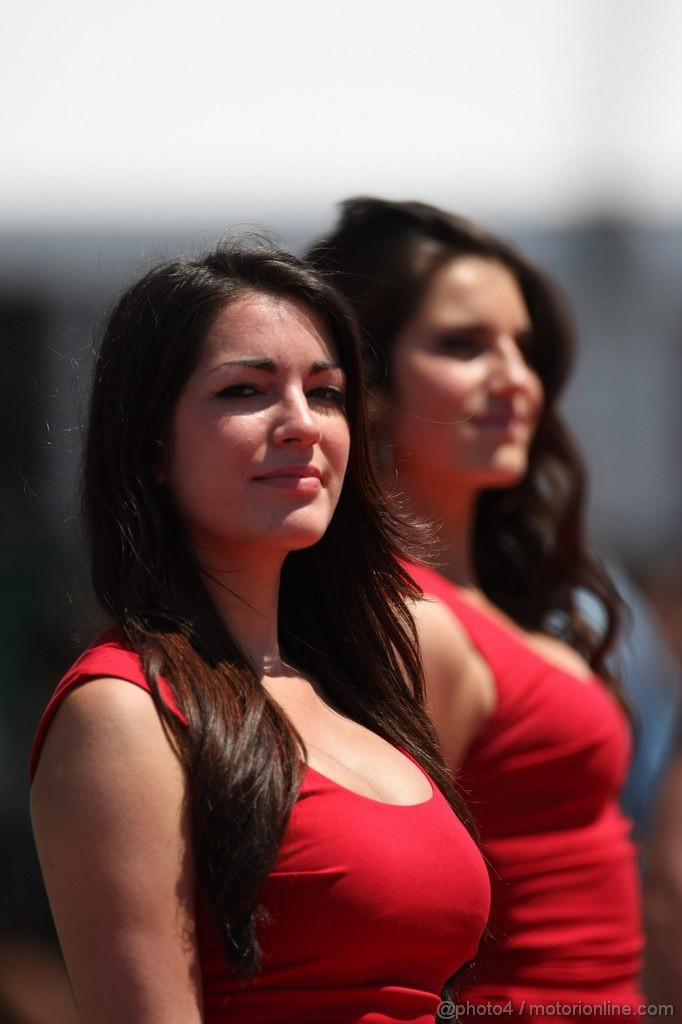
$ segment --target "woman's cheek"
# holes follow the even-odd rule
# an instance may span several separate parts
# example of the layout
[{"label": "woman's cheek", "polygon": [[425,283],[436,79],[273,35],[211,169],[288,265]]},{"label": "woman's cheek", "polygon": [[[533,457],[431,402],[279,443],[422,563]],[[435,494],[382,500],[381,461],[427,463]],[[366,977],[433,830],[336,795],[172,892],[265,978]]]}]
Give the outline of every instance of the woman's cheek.
[{"label": "woman's cheek", "polygon": [[535,376],[533,401],[535,418],[535,425],[538,422],[544,405],[544,388],[539,378]]}]

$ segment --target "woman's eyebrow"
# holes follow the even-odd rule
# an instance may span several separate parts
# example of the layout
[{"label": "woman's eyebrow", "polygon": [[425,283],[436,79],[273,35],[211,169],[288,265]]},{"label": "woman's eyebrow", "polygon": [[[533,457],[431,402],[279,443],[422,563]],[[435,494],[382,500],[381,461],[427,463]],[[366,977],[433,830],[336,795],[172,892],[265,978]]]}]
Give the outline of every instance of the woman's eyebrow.
[{"label": "woman's eyebrow", "polygon": [[428,331],[423,332],[434,336],[443,337],[466,333],[483,332],[488,329],[488,325],[482,321],[476,320],[461,321],[463,322],[435,325],[431,326]]},{"label": "woman's eyebrow", "polygon": [[[262,371],[273,374],[277,373],[277,364],[272,360],[268,358],[263,358],[254,357],[247,358],[228,360],[222,362],[208,371],[211,374],[227,366],[245,367]],[[341,370],[342,368],[338,362],[328,361],[320,361],[312,364],[310,373],[317,374],[331,370]]]},{"label": "woman's eyebrow", "polygon": [[314,374],[320,373],[331,370],[342,370],[341,366],[338,362],[328,361],[320,361],[312,364],[310,372]]},{"label": "woman's eyebrow", "polygon": [[[497,329],[488,321],[478,320],[465,321],[455,324],[437,326],[432,329],[430,333],[438,337],[443,337],[454,336],[467,333],[472,334],[484,334]],[[526,335],[535,331],[534,324],[530,323],[527,325],[521,326],[512,331],[516,335]]]},{"label": "woman's eyebrow", "polygon": [[226,366],[235,366],[246,367],[260,370],[271,373],[275,373],[277,369],[275,362],[267,358],[257,358],[246,358],[224,361],[211,369],[208,373],[213,373]]}]

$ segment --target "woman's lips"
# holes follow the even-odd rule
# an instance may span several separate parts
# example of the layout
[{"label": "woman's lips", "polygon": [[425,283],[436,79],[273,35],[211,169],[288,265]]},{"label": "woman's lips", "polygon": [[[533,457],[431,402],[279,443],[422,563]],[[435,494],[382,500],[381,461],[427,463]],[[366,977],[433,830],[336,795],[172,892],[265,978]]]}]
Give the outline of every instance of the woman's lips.
[{"label": "woman's lips", "polygon": [[277,467],[254,478],[255,482],[277,489],[292,491],[298,494],[315,494],[322,488],[321,473],[316,466],[287,466],[285,467]]},{"label": "woman's lips", "polygon": [[473,417],[472,422],[479,428],[488,432],[494,433],[498,433],[505,436],[515,437],[523,433],[528,429],[529,423],[527,417],[508,413],[491,413]]}]

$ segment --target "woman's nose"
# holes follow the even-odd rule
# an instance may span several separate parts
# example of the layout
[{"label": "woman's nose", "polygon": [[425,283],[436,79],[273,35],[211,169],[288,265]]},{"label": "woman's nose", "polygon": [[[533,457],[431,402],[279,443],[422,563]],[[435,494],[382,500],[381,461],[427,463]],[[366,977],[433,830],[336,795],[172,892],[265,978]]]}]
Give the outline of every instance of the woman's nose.
[{"label": "woman's nose", "polygon": [[317,443],[320,439],[321,433],[319,418],[311,408],[306,395],[302,390],[295,389],[284,396],[279,404],[277,420],[273,433],[273,438],[277,443],[284,444],[297,443],[307,446]]},{"label": "woman's nose", "polygon": [[502,390],[516,390],[526,387],[530,381],[531,371],[524,355],[515,338],[506,335],[499,338],[494,349],[495,362],[491,382]]}]

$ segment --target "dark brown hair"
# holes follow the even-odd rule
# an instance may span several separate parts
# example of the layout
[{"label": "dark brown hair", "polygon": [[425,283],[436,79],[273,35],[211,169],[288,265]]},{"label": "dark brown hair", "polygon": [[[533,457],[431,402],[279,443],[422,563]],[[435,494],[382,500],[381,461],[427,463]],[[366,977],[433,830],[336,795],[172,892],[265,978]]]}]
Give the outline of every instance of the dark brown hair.
[{"label": "dark brown hair", "polygon": [[[370,385],[377,391],[391,389],[391,345],[408,319],[414,315],[435,273],[448,262],[469,255],[500,262],[515,276],[534,326],[528,358],[540,377],[544,388],[544,404],[530,452],[528,472],[515,487],[485,491],[479,496],[474,531],[474,563],[481,586],[490,599],[526,629],[552,632],[576,648],[614,691],[618,689],[604,661],[618,630],[622,603],[605,570],[587,549],[584,532],[586,477],[583,461],[557,410],[557,401],[570,371],[573,349],[572,327],[562,298],[551,281],[510,245],[467,220],[422,203],[359,198],[343,202],[340,220],[333,233],[316,243],[308,254],[311,264],[326,271],[352,304],[364,333]],[[583,612],[585,595],[596,602],[600,611],[596,623]]]},{"label": "dark brown hair", "polygon": [[[199,258],[179,258],[156,267],[125,291],[111,311],[96,361],[84,458],[83,505],[96,595],[140,657],[159,712],[187,771],[197,878],[207,906],[213,909],[228,953],[240,975],[255,971],[259,962],[260,889],[276,858],[286,823],[298,793],[304,751],[301,740],[265,687],[211,600],[164,486],[154,484],[154,471],[176,401],[195,364],[203,340],[217,315],[239,296],[250,292],[295,298],[323,315],[346,375],[351,448],[349,466],[337,509],[323,538],[311,548],[290,553],[285,561],[280,588],[280,640],[289,660],[320,681],[331,701],[353,719],[411,753],[432,776],[464,820],[469,820],[451,786],[422,705],[422,680],[413,624],[405,601],[416,592],[398,560],[416,539],[414,529],[396,515],[384,498],[372,461],[366,421],[362,359],[353,314],[335,290],[302,261],[266,243],[224,243]],[[159,676],[168,680],[189,727],[182,725],[159,696]]]}]

